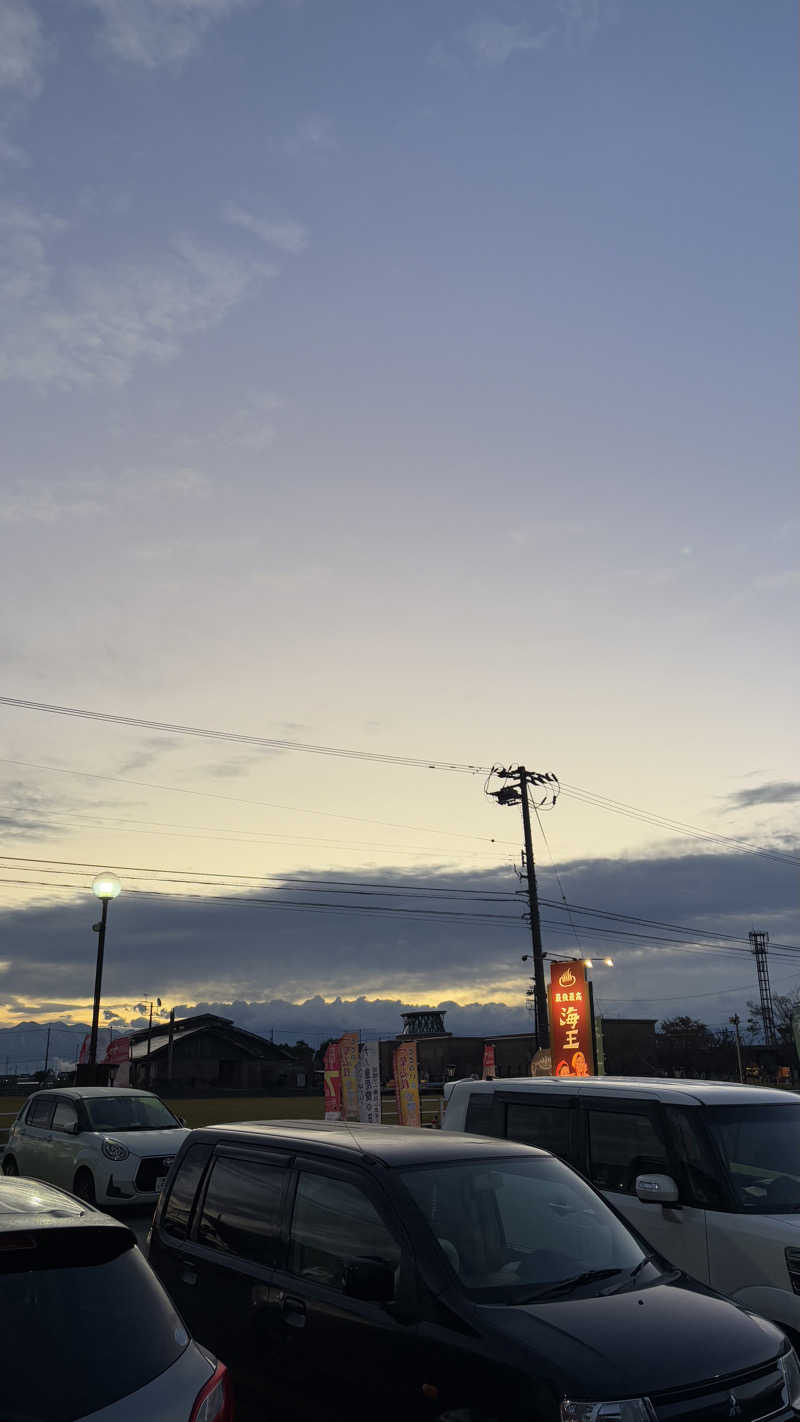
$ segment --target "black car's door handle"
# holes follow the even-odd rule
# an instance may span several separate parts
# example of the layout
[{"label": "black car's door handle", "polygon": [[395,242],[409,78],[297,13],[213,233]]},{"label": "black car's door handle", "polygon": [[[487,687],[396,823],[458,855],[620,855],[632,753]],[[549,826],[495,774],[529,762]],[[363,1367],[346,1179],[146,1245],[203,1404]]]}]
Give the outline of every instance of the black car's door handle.
[{"label": "black car's door handle", "polygon": [[198,1275],[193,1263],[188,1261],[181,1261],[181,1269],[180,1276],[181,1282],[189,1286],[195,1286],[198,1281]]},{"label": "black car's door handle", "polygon": [[306,1322],[306,1306],[302,1299],[286,1295],[282,1303],[282,1314],[285,1321],[291,1327],[300,1328],[304,1327]]}]

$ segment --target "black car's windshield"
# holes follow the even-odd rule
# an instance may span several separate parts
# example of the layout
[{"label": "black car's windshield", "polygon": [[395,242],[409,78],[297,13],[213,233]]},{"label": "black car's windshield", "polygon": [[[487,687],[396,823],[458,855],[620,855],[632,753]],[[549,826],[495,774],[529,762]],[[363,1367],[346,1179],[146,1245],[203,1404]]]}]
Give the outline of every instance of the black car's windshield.
[{"label": "black car's windshield", "polygon": [[111,1096],[86,1099],[85,1104],[92,1129],[100,1131],[124,1131],[174,1129],[180,1126],[180,1122],[160,1099],[151,1095],[132,1096]]},{"label": "black car's windshield", "polygon": [[549,1296],[562,1297],[577,1290],[594,1294],[610,1286],[616,1291],[648,1259],[637,1240],[582,1179],[559,1161],[545,1157],[528,1159],[510,1157],[415,1168],[402,1172],[403,1181],[433,1232],[446,1259],[472,1297],[485,1302],[522,1303]]},{"label": "black car's windshield", "polygon": [[749,1213],[800,1213],[800,1104],[786,1104],[766,1105],[720,1106],[706,1109],[705,1115],[720,1151],[740,1210]]}]

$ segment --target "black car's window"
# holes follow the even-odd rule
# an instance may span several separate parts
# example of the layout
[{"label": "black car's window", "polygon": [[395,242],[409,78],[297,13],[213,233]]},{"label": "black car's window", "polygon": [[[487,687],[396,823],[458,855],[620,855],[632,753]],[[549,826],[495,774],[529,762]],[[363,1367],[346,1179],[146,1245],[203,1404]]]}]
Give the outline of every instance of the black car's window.
[{"label": "black car's window", "polygon": [[468,1100],[465,1123],[466,1132],[487,1135],[493,1134],[492,1125],[494,1101],[494,1093],[485,1091],[471,1093]]},{"label": "black car's window", "polygon": [[589,1128],[589,1174],[597,1188],[624,1193],[634,1193],[636,1177],[643,1173],[670,1173],[665,1147],[648,1112],[606,1110],[591,1108],[587,1111]]},{"label": "black car's window", "polygon": [[302,1172],[299,1179],[292,1220],[289,1268],[292,1273],[339,1290],[343,1289],[345,1268],[358,1259],[386,1264],[396,1270],[401,1258],[400,1247],[369,1198],[358,1185],[344,1180]]},{"label": "black car's window", "polygon": [[[0,1255],[0,1334],[3,1340],[2,1396],[0,1417],[66,1422],[89,1415],[144,1387],[171,1366],[189,1344],[185,1328],[160,1284],[126,1232],[106,1228],[43,1231],[36,1244],[17,1253],[6,1246]],[[45,1339],[58,1339],[56,1354],[42,1346]]]},{"label": "black car's window", "polygon": [[287,1170],[281,1165],[234,1158],[218,1157],[213,1164],[198,1228],[198,1239],[208,1246],[270,1267],[279,1264],[281,1207]]},{"label": "black car's window", "polygon": [[702,1208],[719,1209],[725,1206],[725,1194],[719,1171],[710,1145],[703,1130],[702,1111],[698,1108],[681,1108],[665,1106],[666,1116],[674,1138],[677,1153],[689,1192],[689,1203]]},{"label": "black car's window", "polygon": [[191,1147],[182,1158],[161,1215],[161,1227],[170,1234],[180,1239],[186,1239],[189,1231],[193,1204],[209,1152],[209,1147],[200,1145]]},{"label": "black car's window", "polygon": [[26,1116],[26,1124],[38,1128],[49,1128],[51,1122],[54,1106],[54,1097],[40,1097],[33,1100],[28,1108]]},{"label": "black car's window", "polygon": [[87,1099],[85,1103],[92,1129],[96,1131],[123,1131],[173,1129],[180,1128],[180,1122],[157,1096],[143,1094],[131,1096],[119,1094]]},{"label": "black car's window", "polygon": [[549,1104],[545,1101],[534,1100],[520,1103],[508,1103],[506,1110],[506,1135],[509,1139],[546,1150],[563,1159],[569,1159],[571,1154],[570,1137],[570,1125],[572,1113],[568,1107]]},{"label": "black car's window", "polygon": [[516,1156],[508,1158],[481,1158],[407,1169],[400,1176],[428,1225],[446,1261],[469,1293],[486,1302],[521,1303],[573,1281],[583,1289],[582,1275],[598,1271],[597,1282],[587,1277],[584,1289],[599,1292],[617,1274],[614,1287],[625,1287],[626,1279],[645,1259],[640,1244],[589,1185],[565,1164],[546,1156]]},{"label": "black car's window", "polygon": [[56,1103],[53,1115],[52,1124],[52,1130],[68,1133],[74,1133],[75,1127],[78,1121],[77,1109],[71,1102],[62,1100]]}]

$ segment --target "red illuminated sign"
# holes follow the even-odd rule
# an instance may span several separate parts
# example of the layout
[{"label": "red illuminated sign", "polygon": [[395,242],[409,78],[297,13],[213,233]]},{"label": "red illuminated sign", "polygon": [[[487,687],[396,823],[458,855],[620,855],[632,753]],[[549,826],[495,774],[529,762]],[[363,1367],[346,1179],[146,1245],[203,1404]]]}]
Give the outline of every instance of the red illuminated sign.
[{"label": "red illuminated sign", "polygon": [[585,966],[582,962],[552,962],[551,967],[549,1002],[550,1010],[553,1074],[561,1076],[585,1076],[595,1074],[589,989]]}]

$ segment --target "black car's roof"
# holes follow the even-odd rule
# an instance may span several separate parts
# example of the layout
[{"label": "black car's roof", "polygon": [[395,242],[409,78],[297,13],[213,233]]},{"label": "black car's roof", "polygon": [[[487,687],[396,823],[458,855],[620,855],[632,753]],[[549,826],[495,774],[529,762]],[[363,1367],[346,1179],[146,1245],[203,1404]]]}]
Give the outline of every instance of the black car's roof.
[{"label": "black car's roof", "polygon": [[367,1157],[391,1167],[502,1156],[548,1157],[548,1152],[509,1141],[458,1133],[444,1133],[432,1129],[342,1122],[275,1120],[240,1122],[206,1126],[192,1133],[192,1138],[200,1137],[226,1143],[238,1140],[288,1146],[294,1149]]}]

